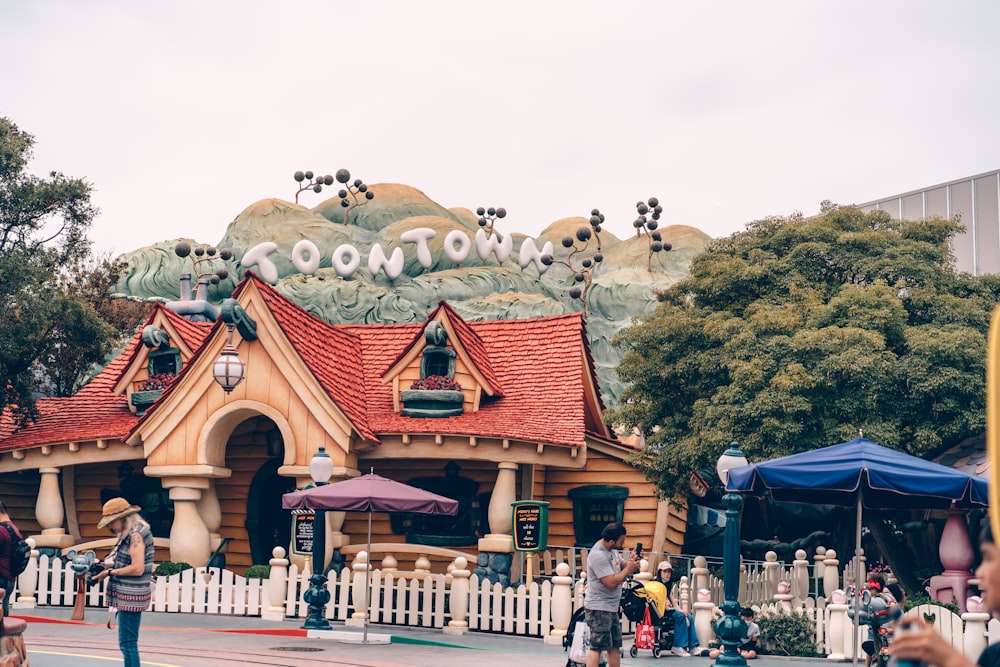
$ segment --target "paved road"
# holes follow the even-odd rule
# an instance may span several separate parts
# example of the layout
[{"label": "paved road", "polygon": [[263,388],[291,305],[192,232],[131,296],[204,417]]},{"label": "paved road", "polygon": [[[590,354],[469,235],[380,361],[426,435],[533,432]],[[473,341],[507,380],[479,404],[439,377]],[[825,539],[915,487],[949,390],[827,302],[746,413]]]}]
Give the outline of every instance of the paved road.
[{"label": "paved road", "polygon": [[[370,644],[360,643],[362,631],[335,623],[333,637],[315,638],[301,636],[300,621],[276,623],[254,619],[186,614],[146,614],[140,633],[140,649],[143,667],[231,667],[238,666],[310,667],[315,665],[385,667],[566,667],[566,654],[561,646],[547,645],[539,639],[515,638],[476,633],[459,636],[445,635],[438,631],[373,626],[369,631]],[[87,623],[68,622],[71,610],[47,609],[12,613],[29,621],[26,637],[32,667],[103,667],[121,663],[116,631],[107,629],[101,622],[105,617],[99,609],[87,610]],[[623,666],[708,667],[715,662],[707,658],[680,658],[668,655],[655,660],[649,651],[641,651],[637,658],[623,657]],[[765,657],[752,662],[752,667],[817,667],[818,659],[794,659]]]}]

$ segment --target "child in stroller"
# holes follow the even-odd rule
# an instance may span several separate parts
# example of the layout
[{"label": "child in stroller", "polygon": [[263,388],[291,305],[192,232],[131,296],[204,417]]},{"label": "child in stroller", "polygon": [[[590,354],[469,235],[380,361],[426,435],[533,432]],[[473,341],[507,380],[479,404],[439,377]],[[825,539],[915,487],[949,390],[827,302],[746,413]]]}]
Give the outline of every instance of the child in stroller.
[{"label": "child in stroller", "polygon": [[630,657],[637,657],[639,649],[651,649],[654,658],[659,658],[663,652],[670,651],[673,646],[675,625],[672,617],[666,613],[667,590],[663,582],[651,581],[644,584],[636,583],[629,588],[623,590],[621,602],[622,611],[629,620],[636,624],[644,624],[648,612],[649,622],[653,629],[652,636],[640,636],[642,628],[637,625],[635,639],[630,651]]}]

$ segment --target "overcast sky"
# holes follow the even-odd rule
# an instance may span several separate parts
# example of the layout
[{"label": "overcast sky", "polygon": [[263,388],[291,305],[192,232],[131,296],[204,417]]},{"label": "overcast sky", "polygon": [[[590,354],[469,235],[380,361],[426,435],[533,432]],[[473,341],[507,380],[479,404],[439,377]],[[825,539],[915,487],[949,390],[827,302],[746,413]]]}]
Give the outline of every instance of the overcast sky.
[{"label": "overcast sky", "polygon": [[[536,235],[554,220],[600,208],[617,236],[631,235],[635,201],[657,195],[665,209],[663,223],[692,225],[717,238],[765,216],[818,212],[819,202],[858,203],[1000,168],[1000,38],[1000,3],[853,0],[748,2],[429,1],[291,2],[0,0],[0,112],[37,138],[32,173],[56,170],[91,181],[101,212],[90,235],[98,249],[124,252],[177,236],[215,244],[235,216],[258,199],[294,199],[296,169],[330,174],[343,167],[369,183],[407,183],[445,207],[505,206],[509,215],[500,229]],[[299,202],[313,207],[329,195],[305,192]]]}]

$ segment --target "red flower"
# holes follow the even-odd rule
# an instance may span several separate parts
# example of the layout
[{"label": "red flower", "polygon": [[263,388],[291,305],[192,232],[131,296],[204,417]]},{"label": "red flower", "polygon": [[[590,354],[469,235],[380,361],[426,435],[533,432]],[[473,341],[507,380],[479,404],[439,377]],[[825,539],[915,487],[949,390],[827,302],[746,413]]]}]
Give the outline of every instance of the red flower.
[{"label": "red flower", "polygon": [[164,372],[150,376],[139,385],[137,391],[153,391],[166,389],[175,377],[174,373]]},{"label": "red flower", "polygon": [[446,376],[438,375],[431,375],[413,381],[410,388],[414,390],[440,390],[461,391],[461,385],[453,379]]}]

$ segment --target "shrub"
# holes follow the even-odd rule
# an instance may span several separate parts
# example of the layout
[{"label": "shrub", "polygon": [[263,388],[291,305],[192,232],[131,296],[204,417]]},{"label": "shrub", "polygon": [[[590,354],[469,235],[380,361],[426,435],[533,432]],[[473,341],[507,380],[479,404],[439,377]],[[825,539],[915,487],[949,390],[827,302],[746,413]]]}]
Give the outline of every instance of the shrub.
[{"label": "shrub", "polygon": [[817,657],[817,652],[814,623],[806,614],[797,612],[789,614],[776,613],[758,616],[757,621],[761,631],[761,644],[767,648],[767,653],[778,655],[804,657]]},{"label": "shrub", "polygon": [[929,604],[939,606],[949,610],[956,614],[960,614],[960,610],[957,604],[953,602],[946,603],[933,599],[926,593],[921,593],[915,596],[907,596],[903,605],[904,611],[907,611],[914,607],[924,604]]},{"label": "shrub", "polygon": [[175,562],[167,561],[159,564],[154,570],[153,574],[159,576],[170,576],[192,568],[190,564],[182,562]]},{"label": "shrub", "polygon": [[444,390],[461,391],[461,385],[456,381],[449,377],[441,375],[430,375],[413,381],[411,385],[411,389],[416,390]]},{"label": "shrub", "polygon": [[269,579],[270,565],[256,564],[249,567],[246,571],[244,575],[246,579]]}]

